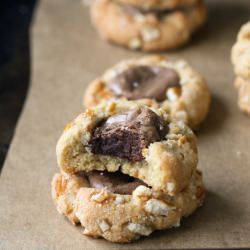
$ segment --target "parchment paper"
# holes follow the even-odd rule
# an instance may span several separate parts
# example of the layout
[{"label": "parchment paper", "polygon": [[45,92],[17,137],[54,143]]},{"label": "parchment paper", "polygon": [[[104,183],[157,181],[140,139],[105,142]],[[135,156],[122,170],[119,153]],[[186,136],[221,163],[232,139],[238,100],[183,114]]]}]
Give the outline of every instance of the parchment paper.
[{"label": "parchment paper", "polygon": [[236,105],[237,97],[233,84],[234,77],[230,60],[230,50],[236,38],[236,34],[241,25],[250,18],[250,1],[231,0],[207,1],[210,8],[210,18],[206,27],[193,39],[192,43],[180,50],[168,53],[171,58],[183,57],[202,73],[209,83],[213,96],[210,114],[198,133],[199,151],[199,168],[203,170],[208,193],[205,205],[192,216],[183,220],[181,228],[155,232],[150,236],[129,245],[112,244],[100,239],[92,239],[81,235],[81,231],[73,226],[56,211],[50,195],[50,184],[53,173],[60,171],[56,163],[55,146],[65,124],[75,118],[82,110],[82,95],[87,84],[106,69],[121,59],[141,56],[140,52],[130,52],[122,48],[110,45],[100,40],[90,24],[87,8],[82,6],[81,1],[75,0],[44,0],[39,3],[32,30],[32,81],[27,101],[19,122],[2,174],[0,184],[0,249],[151,249],[216,248],[250,247],[250,194],[249,190],[250,174],[250,119],[239,112]]}]

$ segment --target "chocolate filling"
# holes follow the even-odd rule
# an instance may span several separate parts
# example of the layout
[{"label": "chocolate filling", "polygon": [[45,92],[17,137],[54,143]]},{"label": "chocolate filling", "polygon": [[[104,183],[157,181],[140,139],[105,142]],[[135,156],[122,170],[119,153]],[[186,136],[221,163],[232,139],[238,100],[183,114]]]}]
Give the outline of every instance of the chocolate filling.
[{"label": "chocolate filling", "polygon": [[132,194],[132,193],[138,186],[142,185],[147,186],[144,182],[138,179],[129,176],[120,172],[116,172],[112,173],[105,171],[102,172],[98,171],[92,171],[90,172],[85,174],[89,182],[91,188],[92,187],[98,189],[106,188],[109,191],[113,193],[120,194]]},{"label": "chocolate filling", "polygon": [[141,108],[136,108],[127,112],[121,113],[110,117],[105,121],[100,124],[94,131],[90,140],[89,145],[91,152],[95,154],[109,155],[118,157],[123,158],[129,160],[133,162],[139,161],[143,159],[142,152],[143,149],[148,147],[151,143],[162,140],[168,132],[168,126],[166,126],[161,118],[148,108],[143,107]]},{"label": "chocolate filling", "polygon": [[135,66],[124,71],[119,74],[112,79],[108,85],[109,89],[117,96],[121,96],[125,97],[130,100],[134,100],[144,98],[150,98],[155,99],[158,101],[162,101],[166,99],[166,92],[168,88],[175,87],[181,87],[179,81],[180,81],[179,76],[175,70],[169,68],[163,67]]}]

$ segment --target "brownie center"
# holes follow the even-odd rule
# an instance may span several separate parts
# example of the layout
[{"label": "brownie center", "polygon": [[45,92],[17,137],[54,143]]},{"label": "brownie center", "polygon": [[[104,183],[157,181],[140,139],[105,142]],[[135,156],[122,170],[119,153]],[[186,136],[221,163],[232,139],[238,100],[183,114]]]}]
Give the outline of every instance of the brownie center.
[{"label": "brownie center", "polygon": [[180,81],[178,73],[174,70],[169,68],[163,67],[135,66],[123,71],[116,76],[109,82],[108,86],[111,91],[117,96],[121,97],[125,97],[130,100],[135,100],[145,98],[149,98],[154,99],[158,101],[164,101],[166,98],[166,92],[168,88],[175,87],[181,87],[179,81]]},{"label": "brownie center", "polygon": [[98,189],[106,188],[109,191],[113,193],[126,195],[127,194],[132,194],[132,193],[138,186],[142,185],[147,186],[144,182],[138,179],[129,176],[120,172],[116,172],[112,173],[105,171],[92,171],[88,173],[83,174],[87,177],[90,187]]},{"label": "brownie center", "polygon": [[121,113],[110,117],[105,121],[100,124],[94,131],[90,140],[89,145],[91,152],[95,154],[109,155],[118,157],[126,159],[133,162],[139,161],[144,158],[142,154],[143,149],[147,148],[151,143],[162,140],[168,132],[168,127],[161,118],[148,108],[144,107],[133,109],[127,112]]}]

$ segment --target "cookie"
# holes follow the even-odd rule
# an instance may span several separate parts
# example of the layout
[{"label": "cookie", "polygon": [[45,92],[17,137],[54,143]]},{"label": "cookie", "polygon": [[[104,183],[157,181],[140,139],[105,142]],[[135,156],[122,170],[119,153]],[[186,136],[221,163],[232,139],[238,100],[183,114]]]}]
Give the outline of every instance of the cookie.
[{"label": "cookie", "polygon": [[89,172],[95,170],[113,172],[120,172],[139,179],[152,188],[157,191],[161,191],[173,195],[179,192],[188,185],[190,179],[197,165],[197,155],[196,138],[192,131],[182,122],[171,121],[169,116],[161,109],[154,109],[138,103],[129,101],[117,101],[119,100],[101,104],[93,108],[85,110],[86,112],[78,116],[73,123],[67,126],[57,144],[56,152],[58,164],[63,172],[73,174],[80,171]]},{"label": "cookie", "polygon": [[145,10],[149,10],[154,9],[152,10],[158,9],[156,10],[163,9],[171,9],[185,7],[189,7],[194,5],[198,3],[200,1],[198,0],[116,0],[119,2],[128,5],[137,6],[135,7],[140,8]]},{"label": "cookie", "polygon": [[[126,188],[124,182],[120,184],[114,181],[114,176],[106,176],[103,182],[103,172],[99,172],[99,180],[95,182],[95,185],[91,184],[88,176],[84,176],[84,174],[78,173],[78,176],[72,175],[68,175],[64,173],[56,174],[52,183],[52,192],[58,211],[64,211],[63,214],[71,220],[73,213],[77,220],[84,227],[83,234],[92,237],[102,237],[113,242],[125,243],[139,238],[142,236],[147,236],[155,230],[165,229],[173,227],[178,227],[182,218],[188,216],[196,210],[203,202],[205,194],[205,190],[202,181],[202,177],[200,171],[195,171],[188,186],[174,197],[161,192],[157,192],[144,185],[135,186],[129,193],[125,192]],[[124,191],[122,194],[113,190],[109,190],[110,186],[118,186],[120,185],[124,187],[119,189]],[[72,199],[69,203],[68,197],[71,193]],[[70,207],[70,210],[65,210],[64,207]],[[75,187],[80,187],[76,193]],[[60,196],[60,201],[54,198]],[[65,189],[62,193],[62,185]],[[121,181],[121,176],[117,178]],[[126,185],[131,185],[128,181]]]},{"label": "cookie", "polygon": [[207,14],[205,5],[200,1],[195,5],[179,9],[166,9],[146,11],[146,12],[134,6],[121,4],[118,2],[111,0],[97,0],[92,4],[91,13],[92,21],[98,32],[104,39],[125,47],[132,49],[138,49],[146,51],[158,51],[177,48],[186,43],[191,37],[192,33],[200,27],[205,22]]},{"label": "cookie", "polygon": [[234,68],[236,75],[241,77],[245,79],[250,79],[250,29],[250,20],[249,22],[242,26],[242,27],[238,35],[236,44],[233,46],[232,51],[232,60],[234,67]]},{"label": "cookie", "polygon": [[235,85],[238,91],[238,106],[240,109],[240,110],[249,115],[250,115],[250,79],[248,80],[243,79],[245,78],[237,77],[235,81]]},{"label": "cookie", "polygon": [[243,26],[240,31],[238,35],[236,44],[233,46],[232,51],[232,55],[231,55],[235,73],[236,75],[235,85],[238,91],[238,105],[240,109],[240,110],[249,115],[250,115],[250,21],[244,25]]},{"label": "cookie", "polygon": [[158,108],[162,108],[173,117],[179,120],[181,119],[188,123],[190,127],[197,128],[205,118],[209,110],[210,104],[210,92],[204,79],[201,75],[188,65],[188,63],[182,60],[176,61],[172,61],[160,56],[148,56],[138,59],[124,60],[114,66],[105,72],[102,76],[91,82],[84,95],[84,106],[88,108],[93,107],[103,101],[114,98],[134,100],[152,107]]}]

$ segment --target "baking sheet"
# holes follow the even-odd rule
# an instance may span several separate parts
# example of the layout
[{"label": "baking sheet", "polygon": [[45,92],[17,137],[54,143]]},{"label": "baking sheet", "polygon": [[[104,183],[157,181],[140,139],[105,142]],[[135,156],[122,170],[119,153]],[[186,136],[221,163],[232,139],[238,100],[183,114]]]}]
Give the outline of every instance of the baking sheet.
[{"label": "baking sheet", "polygon": [[122,48],[110,45],[100,40],[89,22],[88,8],[83,7],[80,0],[44,0],[39,3],[32,28],[32,80],[27,100],[2,172],[0,183],[0,249],[145,249],[222,248],[250,247],[250,194],[249,190],[250,174],[250,119],[239,112],[236,105],[237,97],[233,84],[234,77],[230,60],[230,50],[236,38],[236,34],[241,25],[250,18],[250,1],[234,0],[207,1],[210,9],[210,18],[205,28],[196,35],[191,43],[180,50],[167,53],[170,58],[185,58],[204,75],[208,82],[213,96],[211,112],[198,133],[199,153],[199,168],[203,170],[208,193],[204,206],[192,216],[184,220],[180,228],[156,232],[150,236],[128,245],[113,244],[101,239],[93,239],[82,236],[81,231],[57,213],[50,194],[50,184],[53,174],[59,171],[56,163],[55,146],[65,124],[75,118],[78,113],[82,112],[82,95],[87,84],[106,69],[118,61],[126,58],[139,57],[142,53],[128,51]]}]

